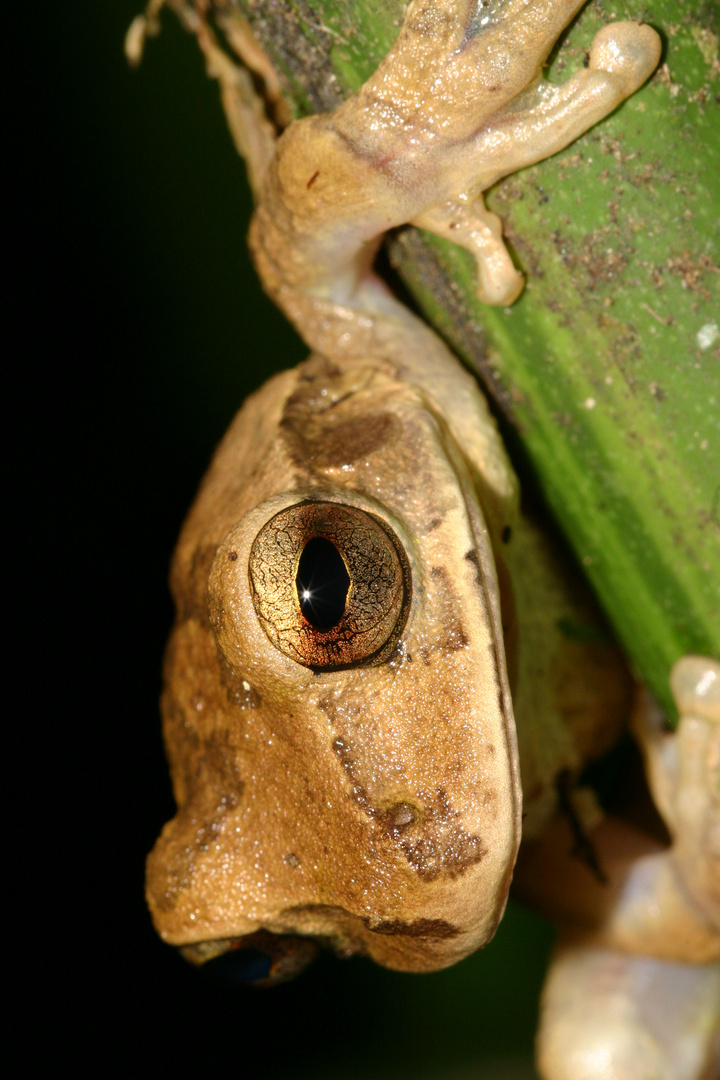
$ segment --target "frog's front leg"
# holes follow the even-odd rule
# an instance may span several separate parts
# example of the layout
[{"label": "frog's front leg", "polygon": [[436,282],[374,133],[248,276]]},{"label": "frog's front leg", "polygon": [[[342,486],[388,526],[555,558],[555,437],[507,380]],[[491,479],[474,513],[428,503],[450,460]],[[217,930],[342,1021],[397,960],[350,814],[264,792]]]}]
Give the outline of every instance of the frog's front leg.
[{"label": "frog's front leg", "polygon": [[[550,1080],[600,1080],[608,1075],[629,1080],[691,1080],[720,1076],[720,663],[705,658],[685,656],[673,669],[671,684],[682,717],[675,733],[664,730],[656,710],[647,707],[636,718],[635,731],[645,755],[649,786],[673,840],[669,849],[653,851],[609,822],[597,836],[599,854],[611,879],[604,892],[595,885],[597,922],[580,914],[582,902],[566,913],[566,940],[557,953],[544,991],[539,1050],[542,1074]],[[577,899],[584,892],[576,870],[564,879],[566,905],[570,893]],[[585,882],[585,902],[594,890]]]},{"label": "frog's front leg", "polygon": [[681,715],[677,733],[670,733],[658,724],[650,710],[644,710],[636,716],[635,734],[643,750],[649,782],[654,799],[673,837],[670,855],[673,865],[694,903],[720,934],[720,663],[703,657],[688,656],[676,663],[671,676],[671,687]]},{"label": "frog's front leg", "polygon": [[558,948],[544,987],[537,1044],[538,1067],[543,1080],[717,1080],[720,1067],[720,969],[715,965],[701,965],[667,961],[595,946],[583,941],[569,941]]},{"label": "frog's front leg", "polygon": [[520,99],[487,120],[465,145],[459,146],[454,170],[457,189],[452,200],[426,209],[413,219],[413,223],[467,248],[478,262],[478,299],[489,304],[511,304],[523,288],[523,279],[513,266],[502,239],[500,219],[486,209],[481,193],[502,177],[541,160],[561,150],[633,93],[656,67],[659,57],[659,40],[652,28],[631,22],[605,26],[594,38],[585,67],[563,86],[554,86],[540,77]]},{"label": "frog's front leg", "polygon": [[[658,710],[650,705],[637,711],[633,730],[644,754],[650,791],[672,839],[670,848],[638,858],[623,876],[622,890],[598,927],[599,937],[612,946],[671,959],[719,963],[720,959],[720,663],[708,658],[688,656],[677,662],[671,675],[671,687],[681,716],[676,732],[667,731]],[[607,845],[607,860],[613,860],[613,850]]]},{"label": "frog's front leg", "polygon": [[[616,107],[645,81],[659,61],[660,41],[653,29],[630,21],[605,27],[593,41],[587,67],[562,86],[552,86],[541,79],[541,67],[557,38],[585,0],[499,0],[489,6],[472,0],[415,0],[396,43],[374,76],[347,102],[332,114],[295,123],[280,140],[251,233],[251,243],[264,284],[310,344],[323,352],[332,347],[332,335],[318,336],[318,326],[332,317],[329,305],[387,313],[387,306],[369,272],[379,239],[390,228],[412,221],[467,246],[479,260],[481,298],[493,303],[510,303],[523,284],[504,247],[497,219],[485,211],[479,194],[502,177],[558,151]],[[355,341],[366,354],[368,334],[354,333]],[[327,304],[319,320],[318,305]]]}]

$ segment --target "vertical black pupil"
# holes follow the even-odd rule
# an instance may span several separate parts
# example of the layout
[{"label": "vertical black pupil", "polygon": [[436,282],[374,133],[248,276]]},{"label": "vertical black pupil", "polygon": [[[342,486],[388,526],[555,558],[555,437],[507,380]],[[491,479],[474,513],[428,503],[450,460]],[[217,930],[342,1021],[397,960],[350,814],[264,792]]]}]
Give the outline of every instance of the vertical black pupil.
[{"label": "vertical black pupil", "polygon": [[296,584],[301,611],[306,620],[317,629],[326,630],[336,626],[344,615],[347,594],[350,584],[350,579],[341,555],[333,543],[323,537],[314,537],[305,545],[299,561]]}]

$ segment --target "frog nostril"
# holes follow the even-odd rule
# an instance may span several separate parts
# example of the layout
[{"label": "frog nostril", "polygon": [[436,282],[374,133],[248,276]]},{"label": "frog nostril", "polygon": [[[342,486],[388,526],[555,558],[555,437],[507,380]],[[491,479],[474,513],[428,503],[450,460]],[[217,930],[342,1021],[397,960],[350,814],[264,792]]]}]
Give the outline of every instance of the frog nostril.
[{"label": "frog nostril", "polygon": [[388,827],[394,832],[398,832],[414,824],[418,817],[418,812],[415,807],[406,802],[398,802],[392,806],[386,811],[385,818]]},{"label": "frog nostril", "polygon": [[415,817],[414,811],[406,804],[400,804],[391,811],[391,822],[395,827],[399,827],[410,824],[414,821]]}]

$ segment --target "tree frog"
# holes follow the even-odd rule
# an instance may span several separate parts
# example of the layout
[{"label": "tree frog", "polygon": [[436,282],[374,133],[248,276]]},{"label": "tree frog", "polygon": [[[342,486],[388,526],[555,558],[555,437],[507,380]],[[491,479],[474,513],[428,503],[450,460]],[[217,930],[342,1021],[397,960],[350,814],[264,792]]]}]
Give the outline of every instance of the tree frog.
[{"label": "tree frog", "polygon": [[[520,513],[518,485],[495,424],[475,381],[372,270],[385,231],[409,221],[468,248],[477,260],[479,294],[486,303],[510,305],[523,285],[481,194],[498,179],[556,152],[610,112],[649,77],[661,56],[656,31],[636,21],[610,23],[595,37],[585,67],[561,86],[543,80],[541,65],[584,0],[412,0],[395,45],[368,83],[334,112],[291,123],[275,144],[238,66],[216,44],[203,4],[174,0],[219,75],[231,124],[249,159],[259,199],[249,238],[261,281],[313,350],[307,362],[274,378],[245,403],[218,450],[183,529],[171,571],[178,616],[168,651],[163,706],[166,742],[178,808],[148,859],[147,897],[158,933],[193,962],[266,959],[261,982],[290,977],[307,962],[319,942],[342,955],[362,953],[391,968],[426,972],[449,965],[489,942],[503,914],[514,873],[518,892],[554,914],[564,929],[542,1001],[537,1063],[545,1080],[698,1080],[717,1068],[720,982],[720,664],[709,659],[686,657],[673,670],[673,689],[683,719],[669,734],[649,703],[634,705],[634,731],[645,755],[648,786],[670,835],[666,845],[623,821],[603,817],[577,778],[618,737],[630,709],[631,685],[621,658],[601,637],[591,602],[538,527]],[[242,53],[252,49],[245,30],[220,6],[228,39]]]}]

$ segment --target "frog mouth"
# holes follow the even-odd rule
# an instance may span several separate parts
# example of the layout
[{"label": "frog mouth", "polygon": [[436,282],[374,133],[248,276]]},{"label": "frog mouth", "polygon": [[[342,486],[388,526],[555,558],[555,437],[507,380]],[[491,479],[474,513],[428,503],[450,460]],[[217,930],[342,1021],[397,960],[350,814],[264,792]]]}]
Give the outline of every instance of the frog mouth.
[{"label": "frog mouth", "polygon": [[179,947],[179,952],[189,962],[214,976],[261,988],[273,986],[294,979],[315,959],[319,951],[318,945],[310,939],[292,935],[280,935],[263,930],[236,937],[202,941]]}]

